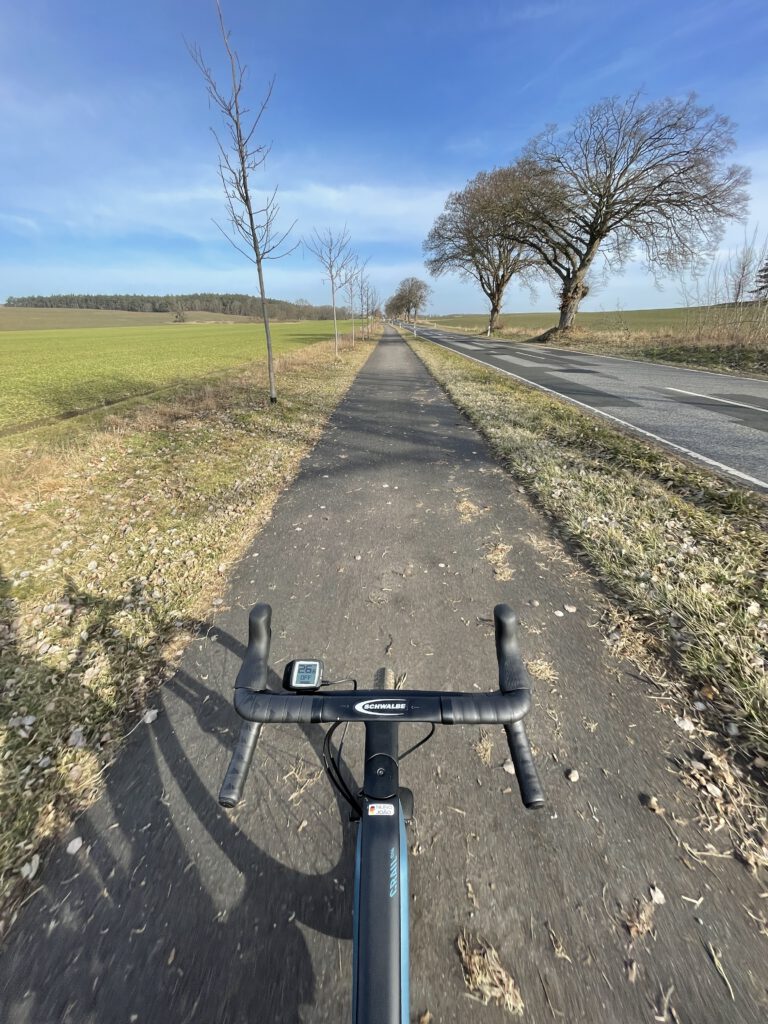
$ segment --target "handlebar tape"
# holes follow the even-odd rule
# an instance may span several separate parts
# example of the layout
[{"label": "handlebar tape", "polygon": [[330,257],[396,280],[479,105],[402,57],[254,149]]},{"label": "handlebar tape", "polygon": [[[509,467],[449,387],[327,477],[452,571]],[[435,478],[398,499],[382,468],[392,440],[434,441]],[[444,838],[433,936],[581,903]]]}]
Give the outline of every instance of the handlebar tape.
[{"label": "handlebar tape", "polygon": [[497,604],[494,609],[495,642],[499,671],[499,688],[504,693],[521,689],[531,690],[531,683],[519,650],[517,624],[517,617],[508,604]]},{"label": "handlebar tape", "polygon": [[[499,604],[494,609],[494,616],[496,649],[499,668],[499,688],[504,693],[517,690],[526,690],[530,699],[531,681],[519,650],[517,616],[507,604]],[[513,762],[522,800],[526,808],[538,808],[544,805],[544,795],[522,720],[504,725],[511,757]]]},{"label": "handlebar tape", "polygon": [[235,681],[235,689],[242,689],[257,691],[266,689],[268,678],[268,660],[271,637],[271,621],[272,609],[268,603],[259,603],[252,608],[249,615],[249,637],[246,653]]},{"label": "handlebar tape", "polygon": [[[235,709],[246,720],[277,724],[352,721],[433,722],[444,725],[461,724],[505,724],[524,718],[530,707],[530,692],[522,688],[507,694],[442,693],[434,691],[397,691],[388,699],[383,691],[377,690],[305,695],[253,692],[241,687],[235,691]],[[387,710],[381,709],[381,703],[389,705]],[[390,706],[397,705],[397,711]]]},{"label": "handlebar tape", "polygon": [[529,741],[522,720],[504,726],[508,742],[510,754],[513,762],[522,800],[526,808],[533,809],[542,807],[544,803],[544,795],[532,754]]},{"label": "handlebar tape", "polygon": [[[236,696],[238,689],[252,691],[265,689],[268,678],[268,660],[271,637],[271,607],[264,602],[253,606],[249,615],[249,634],[246,652],[235,682]],[[241,726],[237,742],[219,794],[219,804],[230,809],[240,802],[252,759],[263,723],[244,721]]]},{"label": "handlebar tape", "polygon": [[244,721],[241,725],[237,743],[219,793],[219,804],[224,807],[231,808],[236,806],[240,802],[259,735],[262,728],[262,723]]}]

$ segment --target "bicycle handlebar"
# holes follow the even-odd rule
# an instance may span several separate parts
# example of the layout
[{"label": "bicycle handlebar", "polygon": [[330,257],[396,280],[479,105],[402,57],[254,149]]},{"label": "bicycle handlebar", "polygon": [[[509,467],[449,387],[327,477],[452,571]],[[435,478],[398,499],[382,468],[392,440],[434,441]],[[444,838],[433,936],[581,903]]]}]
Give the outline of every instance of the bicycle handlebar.
[{"label": "bicycle handlebar", "polygon": [[[504,693],[526,691],[530,702],[531,682],[519,650],[516,615],[508,605],[500,604],[494,608],[495,641],[499,672],[499,689]],[[531,810],[544,805],[544,796],[522,719],[504,725],[509,750],[524,805]]]},{"label": "bicycle handlebar", "polygon": [[346,691],[341,693],[301,695],[254,691],[244,686],[235,689],[234,705],[238,713],[248,721],[274,724],[291,723],[317,723],[343,721],[433,722],[446,725],[454,724],[503,725],[519,721],[530,709],[530,691],[521,689],[508,693],[481,694],[410,690],[394,691],[368,690]]},{"label": "bicycle handlebar", "polygon": [[239,801],[262,723],[314,723],[348,721],[432,722],[442,724],[499,724],[504,726],[523,801],[526,807],[541,807],[543,795],[522,720],[531,707],[531,684],[517,643],[517,619],[509,605],[499,604],[494,610],[496,648],[499,670],[499,692],[482,694],[411,690],[405,691],[358,690],[322,695],[315,692],[310,695],[285,694],[267,691],[268,661],[271,636],[271,606],[263,602],[254,606],[249,615],[249,638],[247,651],[235,682],[234,708],[245,720],[219,796],[220,803],[230,808]]}]

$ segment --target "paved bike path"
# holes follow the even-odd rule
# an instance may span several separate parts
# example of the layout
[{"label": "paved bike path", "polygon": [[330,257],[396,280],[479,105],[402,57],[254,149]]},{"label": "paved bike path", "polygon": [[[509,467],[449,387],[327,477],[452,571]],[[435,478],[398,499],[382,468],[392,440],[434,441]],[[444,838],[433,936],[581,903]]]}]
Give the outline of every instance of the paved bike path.
[{"label": "paved bike path", "polygon": [[[402,765],[401,780],[415,791],[416,820],[411,829],[411,984],[413,1016],[428,1009],[436,1022],[503,1021],[504,1011],[469,1000],[456,951],[456,936],[463,927],[491,941],[521,989],[527,1021],[653,1021],[665,992],[680,1021],[753,1023],[768,1017],[765,968],[768,945],[746,913],[765,910],[757,883],[733,859],[694,859],[679,847],[668,826],[696,851],[719,838],[698,832],[692,795],[670,770],[690,746],[651,686],[610,656],[596,625],[605,601],[402,341],[389,332],[372,355],[269,522],[233,573],[222,605],[187,649],[175,678],[157,694],[158,719],[134,731],[107,777],[105,794],[49,855],[40,872],[41,889],[24,908],[0,961],[0,1019],[9,1024],[210,1024],[259,1021],[312,1024],[350,1019],[353,830],[324,778],[318,778],[321,727],[265,729],[243,805],[232,815],[217,807],[216,796],[238,726],[230,700],[252,602],[267,599],[274,605],[271,665],[278,674],[289,655],[321,656],[329,679],[353,675],[365,686],[384,664],[414,687],[492,688],[497,677],[490,618],[494,603],[506,599],[522,613],[524,656],[550,665],[558,679],[536,682],[536,705],[528,721],[549,804],[542,812],[524,812],[513,780],[501,767],[507,756],[501,730],[491,730],[490,764],[482,763],[479,729],[445,728]],[[652,930],[632,942],[625,922],[653,885],[666,897],[655,909]],[[344,748],[345,762],[359,769],[362,731],[350,726]],[[643,793],[657,796],[667,814],[652,814],[641,802]],[[707,952],[716,949],[734,997]],[[64,851],[73,835],[85,841],[74,857]],[[410,725],[404,745],[423,730]]]}]

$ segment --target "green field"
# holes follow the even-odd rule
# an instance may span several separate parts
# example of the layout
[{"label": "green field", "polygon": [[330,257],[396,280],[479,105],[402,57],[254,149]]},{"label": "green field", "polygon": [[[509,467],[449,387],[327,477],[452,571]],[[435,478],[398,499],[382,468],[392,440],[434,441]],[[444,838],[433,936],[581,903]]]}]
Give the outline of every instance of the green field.
[{"label": "green field", "polygon": [[[256,360],[265,362],[264,326],[251,322],[214,324],[166,324],[147,326],[4,331],[0,336],[0,431],[7,433],[37,422],[77,413],[203,377]],[[278,355],[333,337],[333,321],[308,321],[297,323],[275,323],[272,328],[274,351]],[[46,314],[82,311],[39,310]],[[154,314],[121,314],[144,318]],[[342,322],[339,327],[348,332],[349,322]]]},{"label": "green field", "polygon": [[[580,312],[575,319],[576,326],[588,331],[611,332],[626,330],[633,332],[650,332],[679,331],[688,327],[693,328],[708,311],[701,307],[597,312]],[[539,333],[557,325],[560,314],[554,311],[538,313],[502,313],[499,319],[501,327],[506,330],[522,330]],[[426,319],[447,328],[455,327],[472,331],[486,331],[489,316],[482,314],[456,314]]]},{"label": "green field", "polygon": [[[158,326],[175,322],[172,313],[151,313],[113,310],[64,308],[18,307],[0,305],[0,332],[28,330],[54,330],[78,328]],[[249,317],[199,311],[186,313],[186,323],[217,323],[221,322],[240,323],[253,322]]]}]

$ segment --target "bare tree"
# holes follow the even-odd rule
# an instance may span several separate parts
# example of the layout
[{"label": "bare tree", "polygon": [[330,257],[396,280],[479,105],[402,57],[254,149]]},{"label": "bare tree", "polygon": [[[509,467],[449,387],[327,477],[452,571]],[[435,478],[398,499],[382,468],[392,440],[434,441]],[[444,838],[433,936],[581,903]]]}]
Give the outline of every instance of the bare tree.
[{"label": "bare tree", "polygon": [[361,322],[361,332],[365,333],[367,318],[367,308],[366,301],[368,285],[368,279],[365,270],[368,263],[368,258],[362,262],[358,260],[354,281],[355,285],[355,297],[358,299]]},{"label": "bare tree", "polygon": [[335,341],[335,354],[338,358],[338,331],[336,309],[336,296],[345,286],[355,254],[350,250],[350,236],[346,226],[335,236],[331,228],[326,228],[322,233],[315,229],[309,239],[305,239],[305,245],[321,264],[331,288]]},{"label": "bare tree", "polygon": [[384,310],[385,316],[389,319],[397,319],[406,315],[406,308],[404,304],[404,298],[398,291],[388,298],[385,303]]},{"label": "bare tree", "polygon": [[414,322],[416,321],[420,310],[424,307],[432,291],[431,287],[424,281],[415,277],[407,277],[401,284],[406,300],[408,312],[412,315]]},{"label": "bare tree", "polygon": [[365,302],[368,331],[369,335],[373,319],[378,315],[380,316],[381,312],[379,308],[380,299],[377,291],[374,286],[369,283],[366,278]]},{"label": "bare tree", "polygon": [[476,281],[490,302],[488,336],[493,332],[502,306],[505,289],[514,275],[526,275],[542,262],[529,246],[509,236],[509,216],[504,206],[515,176],[506,169],[498,169],[491,172],[481,172],[460,191],[451,193],[446,201],[443,213],[438,216],[423,245],[427,268],[434,277],[456,271],[461,277]]},{"label": "bare tree", "polygon": [[768,260],[767,258],[755,275],[754,286],[750,293],[757,301],[763,301],[768,299]]},{"label": "bare tree", "polygon": [[216,0],[219,27],[229,65],[230,79],[227,88],[220,88],[198,45],[188,45],[189,52],[204,78],[210,102],[219,112],[225,129],[224,139],[212,128],[219,152],[219,174],[224,191],[230,228],[229,232],[216,224],[236,250],[256,266],[266,339],[270,403],[277,402],[270,322],[266,301],[263,267],[264,260],[279,258],[291,251],[283,248],[292,227],[280,235],[276,232],[276,220],[280,209],[276,201],[277,188],[263,200],[263,205],[258,207],[251,181],[254,172],[263,165],[271,147],[256,141],[255,134],[270,100],[274,84],[272,79],[254,116],[245,104],[244,89],[247,68],[242,63],[230,40],[230,34],[226,28],[220,1]]},{"label": "bare tree", "polygon": [[343,286],[347,298],[349,303],[349,314],[351,319],[352,331],[352,346],[354,349],[355,341],[355,302],[357,295],[357,281],[360,268],[358,256],[352,253],[352,257],[346,271]]},{"label": "bare tree", "polygon": [[638,248],[652,273],[671,272],[694,265],[716,245],[726,220],[743,218],[746,210],[749,170],[723,162],[735,145],[732,122],[709,107],[698,106],[693,93],[684,100],[666,99],[642,105],[639,92],[624,100],[608,98],[587,109],[563,135],[553,126],[528,144],[521,159],[510,168],[509,239],[529,246],[559,285],[560,315],[558,330],[568,329],[588,288],[587,278],[599,251],[608,269],[621,267]]},{"label": "bare tree", "polygon": [[391,318],[400,317],[416,320],[419,311],[425,304],[432,290],[427,283],[415,277],[407,277],[401,281],[396,291],[387,301],[385,308],[386,315]]}]

